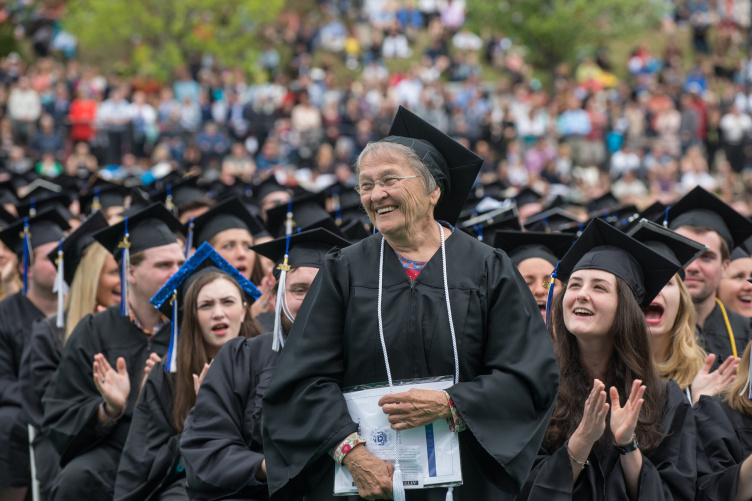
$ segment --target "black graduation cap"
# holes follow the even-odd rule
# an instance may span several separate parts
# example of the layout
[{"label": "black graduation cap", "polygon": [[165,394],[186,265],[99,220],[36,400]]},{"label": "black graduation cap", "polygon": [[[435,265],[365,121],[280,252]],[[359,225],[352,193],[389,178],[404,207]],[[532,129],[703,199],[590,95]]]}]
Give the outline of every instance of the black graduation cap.
[{"label": "black graduation cap", "polygon": [[152,195],[152,200],[157,200],[162,202],[166,205],[168,209],[179,208],[189,203],[196,201],[203,201],[208,203],[210,200],[206,194],[206,190],[198,185],[200,176],[195,175],[185,177],[174,183],[166,183],[162,189]]},{"label": "black graduation cap", "polygon": [[731,261],[742,258],[747,258],[751,257],[752,253],[751,248],[752,250],[752,236],[743,243],[739,245],[732,250],[730,254],[730,259]]},{"label": "black graduation cap", "polygon": [[157,202],[133,215],[109,227],[95,233],[93,237],[112,253],[118,260],[120,256],[120,245],[124,238],[125,231],[127,226],[130,253],[136,252],[177,242],[177,234],[182,232],[182,225],[168,209],[162,204]]},{"label": "black graduation cap", "polygon": [[471,235],[476,237],[480,240],[490,244],[493,240],[495,232],[499,230],[521,230],[521,226],[518,215],[516,205],[512,205],[493,210],[474,217],[462,222],[458,227],[462,230]]},{"label": "black graduation cap", "polygon": [[495,232],[493,246],[505,251],[516,267],[523,261],[532,258],[539,258],[547,260],[554,268],[571,247],[575,239],[570,234],[537,232],[507,231],[503,230]]},{"label": "black graduation cap", "polygon": [[281,327],[281,316],[284,302],[287,273],[292,269],[303,267],[309,267],[320,268],[323,264],[325,256],[333,247],[345,248],[351,243],[334,232],[319,227],[311,230],[293,234],[251,247],[251,249],[259,254],[268,258],[277,263],[273,272],[278,279],[278,287],[275,308],[275,324],[273,334],[274,338],[272,347],[273,351],[278,351],[285,343]]},{"label": "black graduation cap", "polygon": [[594,219],[587,227],[558,264],[554,277],[566,282],[574,271],[585,269],[595,269],[609,272],[625,281],[630,288],[638,303],[644,308],[648,306],[665,285],[681,268],[679,264],[665,257],[599,219]]},{"label": "black graduation cap", "polygon": [[[668,227],[673,230],[683,226],[701,226],[708,227],[717,232],[726,242],[730,250],[741,244],[752,235],[752,222],[740,214],[716,196],[697,186],[668,209]],[[656,218],[656,222],[663,222],[663,217]]]},{"label": "black graduation cap", "polygon": [[524,228],[530,231],[535,231],[552,232],[561,231],[562,228],[569,227],[570,225],[579,223],[577,216],[559,208],[554,208],[529,217],[523,224]]},{"label": "black graduation cap", "polygon": [[436,181],[441,190],[441,197],[434,211],[434,218],[455,224],[479,172],[483,159],[479,156],[410,111],[400,105],[388,134],[382,141],[402,144],[412,149],[423,162]]},{"label": "black graduation cap", "polygon": [[518,207],[533,203],[539,203],[542,197],[539,193],[528,187],[524,187],[526,188],[522,188],[514,198]]},{"label": "black graduation cap", "polygon": [[685,275],[684,269],[695,259],[704,253],[708,248],[704,245],[681,235],[658,224],[643,218],[628,232],[628,235],[665,257],[677,263],[683,268],[678,271],[683,280]]},{"label": "black graduation cap", "polygon": [[331,202],[331,210],[329,212],[330,216],[334,219],[338,226],[342,226],[345,221],[353,218],[357,218],[364,222],[368,220],[365,210],[360,208],[362,207],[359,193],[352,187],[338,181],[332,185],[323,190]]},{"label": "black graduation cap", "polygon": [[[324,257],[328,251],[335,247],[343,248],[349,246],[350,242],[338,234],[327,229],[321,227],[290,235],[288,259],[288,264],[291,269],[303,266],[320,268],[323,264]],[[283,262],[287,245],[287,238],[283,236],[274,240],[253,246],[251,250],[279,264]],[[280,270],[275,269],[274,274],[278,276]]]},{"label": "black graduation cap", "polygon": [[218,253],[208,242],[203,242],[197,250],[171,277],[149,301],[163,314],[172,320],[172,335],[164,366],[166,372],[176,372],[176,361],[178,334],[185,298],[185,294],[198,277],[207,273],[217,271],[227,274],[239,284],[244,293],[246,303],[250,305],[260,297],[261,293],[256,286],[247,279]]},{"label": "black graduation cap", "polygon": [[327,227],[336,233],[337,225],[325,209],[326,194],[322,192],[307,195],[293,199],[286,203],[272,208],[267,211],[267,228],[274,238],[285,236],[288,211],[292,210],[292,232],[304,231],[316,227]]},{"label": "black graduation cap", "polygon": [[63,187],[50,181],[40,178],[33,181],[26,186],[24,191],[24,195],[21,200],[28,200],[31,198],[43,198],[62,193],[64,192]]},{"label": "black graduation cap", "polygon": [[119,215],[123,217],[130,217],[151,205],[153,203],[150,199],[147,193],[138,187],[130,187],[130,202],[127,209],[120,213]]},{"label": "black graduation cap", "polygon": [[18,217],[23,217],[28,216],[33,217],[41,211],[48,208],[52,208],[58,211],[67,220],[73,219],[73,215],[68,208],[70,204],[70,199],[68,193],[60,193],[52,195],[42,196],[40,198],[32,197],[25,197],[17,206]]},{"label": "black graduation cap", "polygon": [[53,178],[52,182],[62,187],[64,191],[76,193],[80,190],[85,186],[85,182],[82,178],[63,173]]},{"label": "black graduation cap", "polygon": [[372,234],[359,219],[353,219],[346,223],[340,226],[340,230],[350,242],[355,243],[367,238]]},{"label": "black graduation cap", "polygon": [[60,249],[63,252],[63,277],[66,283],[70,285],[72,283],[75,272],[81,260],[83,252],[87,246],[95,241],[92,234],[109,226],[102,212],[93,214],[83,221],[81,225],[72,232],[63,238],[59,249],[52,250],[47,256],[50,261],[57,264]]},{"label": "black graduation cap", "polygon": [[544,212],[552,209],[557,208],[564,210],[571,207],[584,207],[581,203],[567,200],[567,199],[559,193],[543,210]]},{"label": "black graduation cap", "polygon": [[596,212],[601,211],[615,207],[620,205],[619,201],[609,190],[609,192],[597,198],[590,201],[587,205],[588,210],[591,212]]},{"label": "black graduation cap", "polygon": [[666,210],[668,206],[658,201],[656,201],[644,210],[640,212],[640,218],[647,219],[651,221],[657,221],[657,216],[663,216],[666,214]]},{"label": "black graduation cap", "polygon": [[613,208],[591,212],[589,214],[589,218],[599,218],[620,229],[629,227],[641,219],[639,213],[635,206],[630,204],[631,205],[623,205]]},{"label": "black graduation cap", "polygon": [[[252,236],[260,235],[266,231],[258,219],[249,212],[237,196],[221,202],[193,220],[193,245],[198,246],[210,240],[219,233],[226,230],[239,228],[247,230]],[[190,230],[191,221],[184,226],[184,232],[186,236]]]},{"label": "black graduation cap", "polygon": [[292,197],[292,189],[282,185],[277,182],[276,178],[272,175],[254,187],[253,191],[255,199],[260,203],[267,195],[276,192],[284,192],[290,194]]},{"label": "black graduation cap", "polygon": [[94,186],[85,194],[79,198],[82,213],[86,214],[114,207],[125,207],[125,199],[131,190],[127,187],[114,183],[105,182]]},{"label": "black graduation cap", "polygon": [[22,260],[23,270],[23,293],[28,292],[28,269],[33,257],[32,250],[37,247],[52,242],[56,242],[63,238],[64,232],[70,228],[68,222],[60,212],[54,208],[48,208],[41,211],[34,217],[24,217],[16,221],[0,233],[0,240]]}]

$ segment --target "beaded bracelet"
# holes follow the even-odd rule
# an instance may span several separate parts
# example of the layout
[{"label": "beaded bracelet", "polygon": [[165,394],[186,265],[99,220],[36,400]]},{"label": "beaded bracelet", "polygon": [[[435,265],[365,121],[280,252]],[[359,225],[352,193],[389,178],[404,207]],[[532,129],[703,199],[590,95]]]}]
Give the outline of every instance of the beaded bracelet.
[{"label": "beaded bracelet", "polygon": [[567,451],[571,460],[575,462],[578,465],[584,470],[585,467],[590,465],[589,460],[586,459],[584,462],[580,461],[573,456],[567,446]]}]

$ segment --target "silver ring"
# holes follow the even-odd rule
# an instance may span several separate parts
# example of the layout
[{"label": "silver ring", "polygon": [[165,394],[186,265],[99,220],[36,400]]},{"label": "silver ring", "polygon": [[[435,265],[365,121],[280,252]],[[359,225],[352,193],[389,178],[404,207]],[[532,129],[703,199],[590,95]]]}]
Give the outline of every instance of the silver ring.
[{"label": "silver ring", "polygon": [[104,377],[100,379],[100,383],[103,383],[101,384],[105,383],[106,379],[106,377],[105,379]]}]

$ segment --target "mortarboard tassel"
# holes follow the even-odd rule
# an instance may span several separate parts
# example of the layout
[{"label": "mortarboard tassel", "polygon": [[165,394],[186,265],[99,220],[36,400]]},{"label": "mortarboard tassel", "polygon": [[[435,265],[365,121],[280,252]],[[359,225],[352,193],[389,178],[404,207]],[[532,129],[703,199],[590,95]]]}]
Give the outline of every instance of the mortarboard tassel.
[{"label": "mortarboard tassel", "polygon": [[285,342],[282,330],[281,321],[281,316],[285,294],[286,282],[286,277],[287,273],[291,268],[288,263],[289,257],[289,253],[290,233],[286,238],[286,245],[283,263],[277,266],[280,271],[280,277],[278,283],[278,287],[275,308],[275,320],[273,334],[273,343],[272,348],[274,352],[279,351],[281,347],[284,347]]},{"label": "mortarboard tassel", "polygon": [[91,213],[93,214],[103,209],[100,200],[100,189],[99,187],[95,187],[94,191],[94,195],[91,206]]},{"label": "mortarboard tassel", "polygon": [[191,217],[189,223],[186,238],[185,248],[185,252],[184,256],[187,260],[190,256],[191,249],[193,246],[194,222],[194,217]]},{"label": "mortarboard tassel", "polygon": [[166,188],[166,192],[165,205],[168,210],[173,211],[174,211],[174,206],[172,194],[172,185],[168,184]]},{"label": "mortarboard tassel", "polygon": [[292,201],[290,200],[287,204],[287,210],[285,226],[285,234],[289,236],[292,234],[294,225],[292,207]]},{"label": "mortarboard tassel", "polygon": [[552,303],[555,285],[555,281],[557,277],[558,267],[561,261],[559,261],[556,266],[555,270],[551,275],[552,279],[549,285],[548,295],[547,299],[546,308],[546,324],[551,330],[550,323],[551,307]]},{"label": "mortarboard tassel", "polygon": [[333,207],[335,214],[335,223],[338,227],[342,225],[342,211],[339,194],[339,189],[335,187],[332,191],[332,197]]},{"label": "mortarboard tassel", "polygon": [[36,216],[35,199],[36,198],[31,198],[30,202],[29,217],[33,217],[32,218]]},{"label": "mortarboard tassel", "polygon": [[125,228],[123,240],[117,246],[122,249],[121,260],[121,316],[129,316],[130,314],[128,303],[128,278],[130,263],[130,255],[129,251],[130,247],[128,227],[128,217],[124,219]]},{"label": "mortarboard tassel", "polygon": [[[473,225],[473,229],[476,233],[477,235],[477,239],[482,242],[484,239],[482,224],[478,223],[480,224],[477,224]],[[478,215],[476,211],[473,211],[471,217],[474,218]]]},{"label": "mortarboard tassel", "polygon": [[663,223],[663,227],[667,229],[668,229],[668,215],[670,207],[666,207],[665,212]]},{"label": "mortarboard tassel", "polygon": [[544,229],[545,233],[551,233],[551,230],[548,223],[548,217],[546,216],[543,217],[543,221]]},{"label": "mortarboard tassel", "polygon": [[[31,237],[29,225],[29,218],[24,216],[24,226],[23,231],[21,234],[23,241],[23,252],[22,258],[23,274],[22,278],[23,282],[23,294],[26,295],[28,291],[28,272],[30,264],[31,252],[31,246],[30,239]],[[33,200],[32,205],[33,207]]]},{"label": "mortarboard tassel", "polygon": [[179,330],[178,325],[178,309],[177,290],[174,288],[171,300],[172,312],[172,332],[168,351],[165,357],[165,363],[164,368],[165,372],[175,373],[177,364],[176,361],[178,337]]},{"label": "mortarboard tassel", "polygon": [[64,327],[64,297],[68,290],[68,284],[66,284],[64,277],[64,254],[62,248],[62,244],[63,240],[61,239],[59,243],[58,252],[56,261],[57,271],[53,288],[53,292],[57,293],[57,305],[56,326],[60,328]]}]

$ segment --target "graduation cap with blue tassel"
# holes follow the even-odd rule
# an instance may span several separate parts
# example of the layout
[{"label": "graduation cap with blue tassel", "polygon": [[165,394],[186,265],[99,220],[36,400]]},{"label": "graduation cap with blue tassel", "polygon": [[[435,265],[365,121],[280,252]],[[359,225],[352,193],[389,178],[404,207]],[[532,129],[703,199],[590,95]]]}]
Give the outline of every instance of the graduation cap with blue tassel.
[{"label": "graduation cap with blue tassel", "polygon": [[52,242],[56,242],[63,238],[64,232],[70,229],[68,222],[55,208],[47,208],[37,213],[35,217],[26,216],[16,221],[0,233],[0,240],[21,259],[23,267],[22,277],[24,294],[28,293],[28,271],[34,257],[33,250],[37,247]]},{"label": "graduation cap with blue tassel", "polygon": [[131,216],[126,217],[118,223],[94,233],[93,237],[100,243],[121,263],[121,315],[127,317],[130,313],[128,303],[128,277],[131,254],[156,247],[177,243],[177,234],[182,233],[182,223],[161,203],[157,202]]},{"label": "graduation cap with blue tassel", "polygon": [[166,372],[176,372],[177,365],[176,361],[179,326],[181,319],[181,305],[184,301],[186,293],[192,283],[200,276],[208,272],[217,271],[227,274],[239,284],[245,295],[245,302],[250,305],[262,295],[256,286],[247,279],[221,256],[208,242],[203,242],[196,251],[149,301],[164,314],[172,319],[172,335],[164,366]]}]

